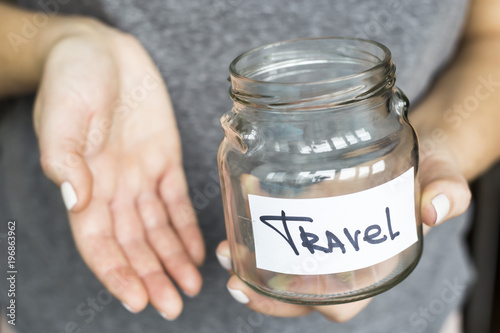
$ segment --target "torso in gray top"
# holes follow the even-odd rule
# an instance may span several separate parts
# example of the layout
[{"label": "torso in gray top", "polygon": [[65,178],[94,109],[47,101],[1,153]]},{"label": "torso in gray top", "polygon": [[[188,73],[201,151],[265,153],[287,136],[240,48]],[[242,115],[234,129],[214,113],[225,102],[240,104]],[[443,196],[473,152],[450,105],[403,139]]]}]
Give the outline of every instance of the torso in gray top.
[{"label": "torso in gray top", "polygon": [[[19,266],[18,321],[16,328],[22,332],[112,332],[337,332],[438,332],[445,316],[458,306],[470,279],[469,266],[461,239],[466,225],[465,216],[439,227],[426,236],[424,254],[416,270],[403,283],[376,298],[359,316],[345,324],[332,324],[317,314],[291,319],[274,318],[255,313],[231,299],[225,288],[228,275],[216,262],[213,250],[225,234],[217,172],[216,153],[222,135],[218,117],[231,106],[227,91],[228,65],[234,57],[246,50],[268,43],[302,37],[344,36],[374,39],[388,46],[393,53],[397,67],[397,84],[413,102],[420,98],[438,71],[454,53],[467,11],[466,0],[327,1],[323,0],[294,1],[192,0],[87,0],[83,1],[57,0],[21,0],[21,5],[32,9],[93,16],[137,36],[150,53],[165,78],[174,106],[183,144],[184,161],[191,192],[208,247],[208,259],[202,270],[205,285],[199,297],[186,300],[184,312],[178,320],[166,323],[151,307],[139,315],[128,314],[116,300],[108,300],[101,286],[82,262],[72,242],[64,209],[57,188],[43,177],[38,162],[38,153],[30,119],[31,99],[20,99],[5,106],[0,125],[0,172],[8,177],[0,178],[0,217],[18,219]],[[97,299],[102,306],[93,309],[87,305],[88,297]],[[1,281],[0,302],[5,305],[5,282]],[[68,325],[78,328],[68,331]]]}]

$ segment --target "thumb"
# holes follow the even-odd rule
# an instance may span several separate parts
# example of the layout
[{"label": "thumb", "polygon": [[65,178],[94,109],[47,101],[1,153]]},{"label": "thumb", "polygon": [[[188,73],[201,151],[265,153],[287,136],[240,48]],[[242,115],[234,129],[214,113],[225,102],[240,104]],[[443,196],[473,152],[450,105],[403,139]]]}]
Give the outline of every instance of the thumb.
[{"label": "thumb", "polygon": [[[89,122],[86,112],[75,107],[75,101],[67,101],[72,97],[64,96],[57,96],[56,92],[48,98],[41,97],[42,90],[36,100],[34,123],[39,142],[41,166],[46,176],[60,187],[63,200],[68,211],[77,212],[82,210],[88,205],[92,191],[92,174],[84,158],[85,136]],[[58,103],[50,103],[58,97]]]},{"label": "thumb", "polygon": [[420,166],[420,176],[422,192],[421,201],[421,213],[423,222],[429,226],[433,226],[464,213],[470,204],[471,194],[467,181],[460,171],[458,165],[451,152],[444,150],[438,151],[434,151],[433,153],[423,157]]}]

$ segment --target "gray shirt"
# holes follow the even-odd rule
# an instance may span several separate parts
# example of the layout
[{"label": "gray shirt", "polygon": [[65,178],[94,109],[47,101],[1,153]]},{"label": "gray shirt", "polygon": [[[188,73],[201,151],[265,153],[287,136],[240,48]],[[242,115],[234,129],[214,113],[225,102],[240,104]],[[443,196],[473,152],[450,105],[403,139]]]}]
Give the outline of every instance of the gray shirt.
[{"label": "gray shirt", "polygon": [[[423,256],[416,270],[401,284],[374,299],[362,313],[347,323],[339,324],[329,322],[316,313],[300,318],[275,318],[252,312],[232,299],[224,288],[229,275],[216,263],[214,252],[218,243],[225,238],[225,233],[217,171],[216,152],[222,137],[218,117],[232,106],[227,93],[228,65],[234,57],[246,50],[268,43],[302,37],[344,36],[374,39],[388,46],[393,53],[397,67],[397,84],[409,97],[412,103],[423,97],[434,77],[455,52],[467,9],[467,0],[328,1],[324,0],[293,1],[193,0],[84,0],[20,0],[20,4],[28,8],[50,12],[90,15],[137,36],[151,54],[166,82],[171,96],[182,138],[185,168],[192,197],[207,244],[208,259],[202,269],[204,284],[201,294],[193,299],[185,298],[185,308],[180,318],[173,322],[164,321],[151,306],[139,315],[131,315],[114,299],[110,297],[82,261],[73,243],[58,188],[44,177],[39,166],[39,154],[31,123],[32,96],[3,103],[0,119],[0,196],[1,231],[5,232],[4,223],[9,218],[18,220],[18,318],[16,328],[19,332],[241,332],[389,332],[438,332],[446,315],[459,306],[471,277],[470,268],[463,241],[467,217],[463,216],[436,228],[425,239]],[[6,279],[0,279],[0,304],[6,305]],[[6,258],[4,243],[1,247],[1,258]]]}]

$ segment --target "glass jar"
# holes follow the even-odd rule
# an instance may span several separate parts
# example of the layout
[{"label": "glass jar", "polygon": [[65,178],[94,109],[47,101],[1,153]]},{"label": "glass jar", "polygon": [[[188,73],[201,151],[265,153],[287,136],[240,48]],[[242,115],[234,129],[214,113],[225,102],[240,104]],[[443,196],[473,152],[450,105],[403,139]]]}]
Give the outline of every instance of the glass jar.
[{"label": "glass jar", "polygon": [[345,303],[373,296],[390,288],[404,279],[416,265],[422,252],[422,227],[419,214],[418,145],[416,134],[407,118],[408,100],[395,86],[395,69],[390,52],[384,45],[368,40],[333,38],[314,38],[281,42],[254,49],[239,56],[230,65],[230,95],[234,103],[232,110],[220,117],[225,136],[217,153],[227,231],[234,273],[257,292],[285,302],[314,305]]}]

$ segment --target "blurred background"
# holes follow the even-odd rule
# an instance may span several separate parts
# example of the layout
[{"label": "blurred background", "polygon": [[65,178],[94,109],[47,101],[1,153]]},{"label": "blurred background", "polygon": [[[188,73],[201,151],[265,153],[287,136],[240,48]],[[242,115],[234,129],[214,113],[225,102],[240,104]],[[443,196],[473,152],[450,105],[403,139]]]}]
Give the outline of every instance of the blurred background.
[{"label": "blurred background", "polygon": [[[467,241],[476,270],[476,280],[469,292],[469,296],[463,308],[464,333],[500,333],[500,208],[500,162],[472,184],[471,188],[473,193],[474,219]],[[4,312],[0,314],[0,333],[12,333],[11,326],[6,323]],[[0,2],[12,2],[8,0],[0,0]]]}]

